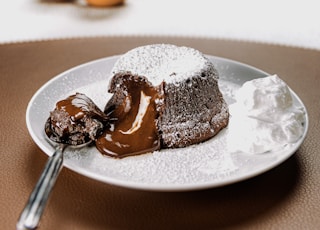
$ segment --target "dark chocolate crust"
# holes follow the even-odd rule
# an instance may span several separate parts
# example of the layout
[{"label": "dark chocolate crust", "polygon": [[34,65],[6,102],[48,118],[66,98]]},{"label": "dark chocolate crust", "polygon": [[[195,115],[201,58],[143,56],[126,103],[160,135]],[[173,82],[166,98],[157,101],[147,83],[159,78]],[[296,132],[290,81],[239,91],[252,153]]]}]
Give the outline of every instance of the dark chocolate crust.
[{"label": "dark chocolate crust", "polygon": [[[170,148],[185,147],[193,144],[202,142],[216,135],[222,129],[228,125],[229,116],[228,107],[218,87],[218,83],[216,79],[218,78],[217,71],[211,66],[209,70],[184,81],[178,85],[171,83],[167,84],[164,82],[158,86],[154,86],[157,90],[161,99],[157,101],[157,108],[158,114],[156,122],[161,142],[161,148]],[[110,99],[105,108],[105,113],[107,114],[113,111],[115,107],[121,106],[125,97],[128,93],[125,86],[122,84],[124,78],[129,78],[133,81],[144,81],[151,85],[148,81],[146,77],[135,75],[126,72],[117,74],[111,79],[109,91],[114,96]]]},{"label": "dark chocolate crust", "polygon": [[[195,76],[183,82],[178,85],[174,84],[166,84],[164,89],[165,93],[164,100],[164,109],[161,116],[159,116],[159,130],[161,134],[162,146],[169,148],[183,147],[204,141],[214,136],[222,129],[228,125],[229,116],[228,107],[218,87],[216,71],[202,72],[202,76]],[[215,77],[212,76],[214,73]]]}]

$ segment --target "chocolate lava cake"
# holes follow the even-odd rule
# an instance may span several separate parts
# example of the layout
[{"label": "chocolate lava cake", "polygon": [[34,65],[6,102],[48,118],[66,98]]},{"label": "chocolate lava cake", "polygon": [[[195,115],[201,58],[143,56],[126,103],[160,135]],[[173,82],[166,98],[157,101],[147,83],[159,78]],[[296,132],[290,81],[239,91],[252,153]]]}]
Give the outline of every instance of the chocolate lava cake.
[{"label": "chocolate lava cake", "polygon": [[[119,58],[112,69],[112,77],[109,87],[109,91],[113,96],[106,106],[104,112],[109,114],[115,111],[114,118],[122,122],[130,120],[126,128],[128,131],[120,130],[121,135],[132,134],[139,129],[144,130],[132,141],[137,142],[143,142],[150,139],[149,150],[155,150],[161,148],[174,148],[187,146],[204,141],[214,136],[222,129],[227,126],[229,118],[228,107],[218,87],[218,73],[211,61],[200,52],[192,48],[165,44],[156,44],[136,48],[128,52]],[[98,139],[109,139],[114,141],[109,133]],[[143,139],[146,131],[143,127],[149,128],[150,132],[148,137]],[[143,110],[141,120],[137,121],[138,114]],[[132,117],[128,119],[127,115],[134,109]],[[110,132],[114,132],[115,127],[111,126]],[[145,104],[141,110],[139,103]],[[123,144],[124,147],[130,144]],[[129,135],[127,139],[132,139]]]},{"label": "chocolate lava cake", "polygon": [[118,158],[149,152],[163,148],[174,148],[183,147],[202,142],[214,136],[222,129],[228,125],[229,116],[228,107],[218,87],[218,73],[212,62],[200,52],[192,48],[163,44],[155,44],[136,48],[128,52],[119,58],[112,69],[112,77],[109,84],[109,93],[113,94],[111,98],[107,103],[103,112],[95,105],[93,101],[83,94],[78,93],[58,102],[55,109],[51,112],[45,128],[45,132],[51,140],[65,144],[76,145],[91,141],[95,142],[97,149],[103,154]]}]

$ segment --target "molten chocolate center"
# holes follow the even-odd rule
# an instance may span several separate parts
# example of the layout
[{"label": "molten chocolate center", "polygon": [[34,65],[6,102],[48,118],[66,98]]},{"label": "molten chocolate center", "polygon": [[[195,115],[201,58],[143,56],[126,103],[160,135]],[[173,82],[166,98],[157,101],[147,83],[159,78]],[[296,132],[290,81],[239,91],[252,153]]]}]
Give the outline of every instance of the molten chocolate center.
[{"label": "molten chocolate center", "polygon": [[97,149],[102,153],[113,157],[120,158],[132,155],[136,155],[154,151],[160,148],[160,141],[156,125],[156,120],[158,116],[155,100],[159,98],[159,95],[156,89],[144,81],[137,81],[133,79],[126,79],[124,82],[127,93],[123,95],[123,99],[121,103],[115,106],[110,114],[110,120],[115,120],[115,122],[97,139],[96,144]]}]

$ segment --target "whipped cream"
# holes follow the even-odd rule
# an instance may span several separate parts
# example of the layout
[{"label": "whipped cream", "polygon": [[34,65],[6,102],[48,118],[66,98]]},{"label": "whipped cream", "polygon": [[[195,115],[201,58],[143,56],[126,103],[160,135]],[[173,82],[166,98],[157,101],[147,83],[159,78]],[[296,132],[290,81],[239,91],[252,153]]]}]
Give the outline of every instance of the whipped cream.
[{"label": "whipped cream", "polygon": [[236,102],[229,107],[231,116],[229,124],[228,147],[231,152],[241,151],[246,153],[257,154],[279,149],[288,144],[296,142],[303,134],[304,129],[303,125],[305,112],[302,107],[298,107],[293,104],[293,99],[289,87],[277,75],[274,75],[263,78],[256,79],[246,82],[235,94]]}]

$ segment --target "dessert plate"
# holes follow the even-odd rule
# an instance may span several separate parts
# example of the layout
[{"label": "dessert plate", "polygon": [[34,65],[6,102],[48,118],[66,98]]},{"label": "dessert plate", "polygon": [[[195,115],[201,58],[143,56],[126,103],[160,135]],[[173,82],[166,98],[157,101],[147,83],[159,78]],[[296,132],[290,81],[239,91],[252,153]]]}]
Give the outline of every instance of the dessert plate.
[{"label": "dessert plate", "polygon": [[[137,156],[128,157],[123,159],[115,159],[101,155],[95,147],[86,147],[80,150],[66,149],[64,157],[64,166],[87,177],[107,183],[130,188],[160,191],[174,191],[193,190],[223,186],[250,178],[265,172],[280,164],[294,154],[306,137],[309,122],[306,109],[299,97],[292,91],[294,104],[305,109],[304,133],[296,143],[285,145],[282,150],[268,152],[263,154],[230,153],[227,149],[228,128],[224,129],[215,137],[203,143],[180,149],[166,149]],[[110,71],[119,56],[113,56],[86,63],[66,71],[53,78],[40,88],[32,98],[28,105],[26,115],[26,121],[29,132],[35,142],[46,154],[51,155],[55,148],[46,140],[44,132],[44,124],[56,102],[74,93],[79,92],[86,94],[102,109],[111,95],[107,93],[108,81],[110,77]],[[267,76],[268,74],[258,69],[248,65],[227,59],[213,56],[207,56],[217,67],[220,74],[220,88],[226,100],[230,104],[234,103],[234,92],[246,81]]]}]

